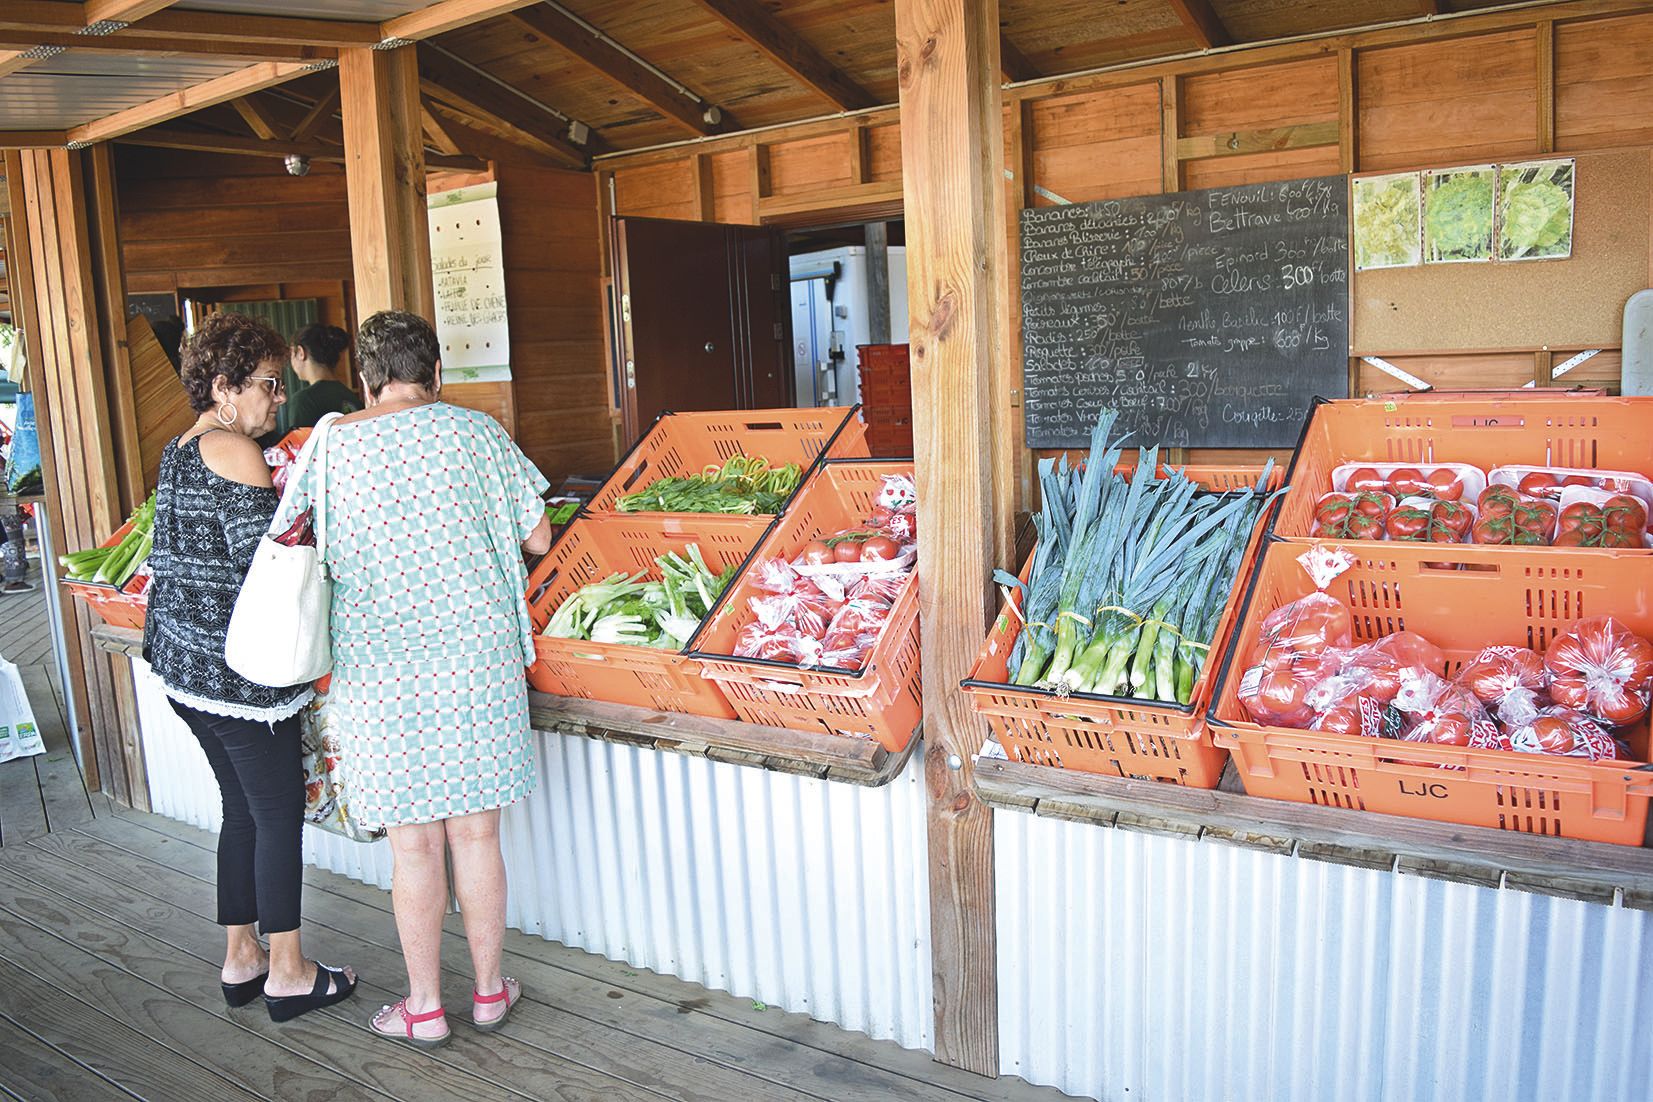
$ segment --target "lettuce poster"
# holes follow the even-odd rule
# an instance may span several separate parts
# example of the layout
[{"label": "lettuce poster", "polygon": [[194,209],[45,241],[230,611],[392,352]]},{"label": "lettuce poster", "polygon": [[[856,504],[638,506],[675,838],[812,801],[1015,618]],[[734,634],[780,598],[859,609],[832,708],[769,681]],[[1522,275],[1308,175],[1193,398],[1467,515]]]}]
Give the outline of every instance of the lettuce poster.
[{"label": "lettuce poster", "polygon": [[1433,171],[1424,174],[1424,250],[1426,263],[1491,261],[1494,253],[1494,200],[1496,168],[1489,166]]},{"label": "lettuce poster", "polygon": [[1421,206],[1418,173],[1388,175],[1356,178],[1353,182],[1353,213],[1355,268],[1359,270],[1415,266],[1421,263]]},{"label": "lettuce poster", "polygon": [[1568,257],[1571,251],[1573,223],[1575,161],[1571,158],[1499,166],[1498,209],[1500,225],[1498,255],[1501,260],[1525,260]]}]

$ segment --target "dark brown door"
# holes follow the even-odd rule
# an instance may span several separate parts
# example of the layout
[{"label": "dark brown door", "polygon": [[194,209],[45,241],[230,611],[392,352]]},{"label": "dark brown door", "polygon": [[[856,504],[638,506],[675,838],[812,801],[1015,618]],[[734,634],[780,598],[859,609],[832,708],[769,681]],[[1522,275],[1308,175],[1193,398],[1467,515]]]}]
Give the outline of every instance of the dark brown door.
[{"label": "dark brown door", "polygon": [[788,338],[784,300],[786,253],[780,233],[759,228],[632,218],[616,219],[616,269],[620,282],[621,369],[619,378],[627,438],[636,440],[660,412],[791,406],[790,375],[783,367]]}]

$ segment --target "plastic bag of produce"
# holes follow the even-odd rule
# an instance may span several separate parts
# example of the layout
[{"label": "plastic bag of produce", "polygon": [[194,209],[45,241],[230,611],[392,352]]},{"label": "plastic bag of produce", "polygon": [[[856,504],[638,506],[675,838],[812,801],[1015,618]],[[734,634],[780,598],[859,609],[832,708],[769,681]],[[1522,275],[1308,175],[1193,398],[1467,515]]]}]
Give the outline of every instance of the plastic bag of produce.
[{"label": "plastic bag of produce", "polygon": [[1524,496],[1508,485],[1492,485],[1477,500],[1477,516],[1471,531],[1471,542],[1486,545],[1515,545],[1538,546],[1549,545],[1555,537],[1558,517],[1558,504],[1543,499]]},{"label": "plastic bag of produce", "polygon": [[1315,592],[1285,605],[1266,616],[1260,625],[1258,639],[1249,658],[1250,663],[1279,664],[1296,654],[1317,654],[1332,648],[1348,650],[1352,642],[1353,626],[1351,613],[1341,602],[1322,592]]},{"label": "plastic bag of produce", "polygon": [[0,657],[0,763],[14,758],[34,756],[44,753],[44,747],[36,725],[35,718],[17,666]]},{"label": "plastic bag of produce", "polygon": [[1461,543],[1467,541],[1477,517],[1476,506],[1454,500],[1438,500],[1422,497],[1410,497],[1399,503],[1389,514],[1385,523],[1385,533],[1390,540],[1442,543]]},{"label": "plastic bag of produce", "polygon": [[1322,711],[1334,706],[1346,695],[1342,690],[1354,691],[1358,686],[1321,687],[1339,675],[1347,652],[1340,649],[1326,649],[1310,652],[1281,647],[1270,652],[1269,660],[1252,665],[1242,676],[1237,695],[1241,703],[1257,723],[1303,729],[1311,726]]},{"label": "plastic bag of produce", "polygon": [[13,495],[27,495],[41,492],[42,485],[41,457],[33,396],[28,393],[18,393],[16,403],[17,415],[10,453],[6,463],[7,488]]},{"label": "plastic bag of produce", "polygon": [[1508,749],[1520,752],[1585,758],[1592,761],[1609,760],[1618,757],[1619,751],[1614,738],[1593,718],[1575,709],[1553,706],[1539,711],[1522,724],[1509,730],[1506,742]]},{"label": "plastic bag of produce", "polygon": [[1636,472],[1528,465],[1507,465],[1494,468],[1488,475],[1489,485],[1514,486],[1522,495],[1558,501],[1567,487],[1582,487],[1608,490],[1635,496],[1648,506],[1653,506],[1653,481]]},{"label": "plastic bag of produce", "polygon": [[1440,675],[1446,664],[1445,654],[1431,642],[1414,632],[1401,631],[1356,648],[1345,658],[1343,671],[1347,674],[1365,674],[1370,693],[1384,704],[1392,703],[1407,685]]},{"label": "plastic bag of produce", "polygon": [[834,668],[858,670],[866,664],[867,656],[877,641],[892,611],[892,603],[875,597],[861,597],[847,602],[834,617],[822,640],[821,665]]},{"label": "plastic bag of produce", "polygon": [[1441,677],[1431,674],[1405,685],[1395,699],[1394,706],[1405,722],[1400,738],[1406,741],[1456,747],[1496,748],[1500,740],[1498,728],[1479,700],[1466,689]]},{"label": "plastic bag of produce", "polygon": [[1478,699],[1498,721],[1507,727],[1518,726],[1533,719],[1545,703],[1544,693],[1549,683],[1549,675],[1542,657],[1531,649],[1512,646],[1492,646],[1484,649],[1459,671],[1456,681]]},{"label": "plastic bag of produce", "polygon": [[1568,632],[1551,642],[1544,659],[1551,678],[1549,694],[1556,705],[1583,711],[1614,727],[1635,723],[1647,714],[1650,694],[1653,690],[1653,643],[1630,631],[1622,622],[1612,617],[1599,617],[1578,621]]},{"label": "plastic bag of produce", "polygon": [[1627,548],[1646,546],[1648,512],[1641,499],[1632,494],[1568,485],[1560,494],[1558,530],[1553,542],[1557,546]]},{"label": "plastic bag of produce", "polygon": [[771,627],[760,620],[754,620],[743,627],[738,636],[735,648],[736,657],[782,662],[802,666],[813,666],[819,661],[822,645],[819,640],[805,634],[792,624],[784,622]]}]

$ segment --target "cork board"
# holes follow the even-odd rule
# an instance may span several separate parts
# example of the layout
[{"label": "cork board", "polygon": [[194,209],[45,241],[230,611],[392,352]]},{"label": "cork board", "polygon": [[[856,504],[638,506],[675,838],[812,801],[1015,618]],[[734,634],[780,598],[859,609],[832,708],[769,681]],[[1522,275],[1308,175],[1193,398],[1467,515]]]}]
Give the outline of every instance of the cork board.
[{"label": "cork board", "polygon": [[1631,294],[1650,285],[1649,254],[1653,241],[1649,199],[1653,191],[1653,154],[1639,150],[1577,156],[1573,252],[1566,260],[1429,265],[1354,273],[1351,353],[1358,356],[1423,351],[1619,347],[1623,305]]}]

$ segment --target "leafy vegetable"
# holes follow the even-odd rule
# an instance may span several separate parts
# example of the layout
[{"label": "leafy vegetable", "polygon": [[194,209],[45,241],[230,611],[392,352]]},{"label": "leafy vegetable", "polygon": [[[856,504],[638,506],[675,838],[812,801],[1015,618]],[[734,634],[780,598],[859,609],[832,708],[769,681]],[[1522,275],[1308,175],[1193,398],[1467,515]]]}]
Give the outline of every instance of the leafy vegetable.
[{"label": "leafy vegetable", "polygon": [[777,514],[801,480],[802,468],[796,463],[771,469],[766,459],[734,455],[721,466],[710,465],[698,474],[657,480],[641,491],[621,496],[616,504],[619,512],[675,512],[741,514]]},{"label": "leafy vegetable", "polygon": [[600,643],[646,646],[677,650],[685,647],[739,568],[733,563],[721,573],[713,573],[705,562],[698,545],[690,544],[682,555],[671,551],[655,560],[661,572],[660,580],[644,581],[642,572],[629,576],[619,573],[581,587],[563,601],[551,618],[543,634],[552,637],[589,640]]},{"label": "leafy vegetable", "polygon": [[1426,246],[1431,260],[1475,260],[1490,259],[1492,251],[1493,211],[1493,172],[1490,168],[1442,173],[1429,177],[1424,218]]}]

